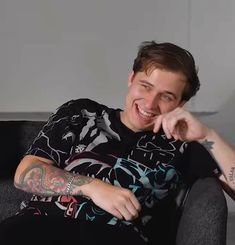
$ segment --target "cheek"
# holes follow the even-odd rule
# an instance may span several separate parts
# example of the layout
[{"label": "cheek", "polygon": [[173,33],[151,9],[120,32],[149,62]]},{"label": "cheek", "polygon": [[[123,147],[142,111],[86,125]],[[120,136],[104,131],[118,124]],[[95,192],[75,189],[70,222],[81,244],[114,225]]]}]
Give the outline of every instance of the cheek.
[{"label": "cheek", "polygon": [[176,103],[162,103],[159,105],[161,112],[161,113],[165,113],[169,112],[173,110],[177,107],[178,107],[178,104]]},{"label": "cheek", "polygon": [[130,87],[128,91],[128,92],[127,96],[129,101],[132,100],[133,100],[143,97],[143,93],[140,93],[142,92],[138,89],[134,87]]}]

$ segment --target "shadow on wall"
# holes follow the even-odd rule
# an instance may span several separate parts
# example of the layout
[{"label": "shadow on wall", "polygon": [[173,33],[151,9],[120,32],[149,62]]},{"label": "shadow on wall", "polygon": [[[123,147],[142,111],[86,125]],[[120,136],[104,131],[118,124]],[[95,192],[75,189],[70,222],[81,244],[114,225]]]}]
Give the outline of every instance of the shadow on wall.
[{"label": "shadow on wall", "polygon": [[216,130],[219,133],[231,144],[235,147],[235,89],[232,94],[223,105],[222,104],[218,110],[218,113],[206,116],[204,116],[199,119],[205,123]]}]

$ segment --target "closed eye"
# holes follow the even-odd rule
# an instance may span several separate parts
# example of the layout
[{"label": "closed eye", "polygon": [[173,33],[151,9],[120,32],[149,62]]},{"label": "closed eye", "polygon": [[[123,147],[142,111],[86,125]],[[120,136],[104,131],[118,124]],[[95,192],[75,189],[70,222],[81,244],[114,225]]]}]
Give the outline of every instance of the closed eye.
[{"label": "closed eye", "polygon": [[161,99],[164,101],[169,102],[174,100],[175,98],[172,94],[164,93],[161,95]]},{"label": "closed eye", "polygon": [[142,80],[144,81],[140,81],[140,85],[147,91],[150,91],[152,88],[153,87],[152,84],[148,83],[149,82]]},{"label": "closed eye", "polygon": [[151,87],[147,85],[143,84],[142,83],[142,87],[143,87],[148,91],[152,90],[151,89]]}]

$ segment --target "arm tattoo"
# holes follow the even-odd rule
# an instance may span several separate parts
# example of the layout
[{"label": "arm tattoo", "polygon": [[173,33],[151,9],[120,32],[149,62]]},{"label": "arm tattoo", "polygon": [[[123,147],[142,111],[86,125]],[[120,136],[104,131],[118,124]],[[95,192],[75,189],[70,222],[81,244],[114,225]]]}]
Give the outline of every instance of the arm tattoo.
[{"label": "arm tattoo", "polygon": [[209,141],[206,139],[202,142],[201,143],[211,154],[211,150],[213,149],[214,142],[213,141]]},{"label": "arm tattoo", "polygon": [[[204,147],[209,153],[214,160],[217,164],[219,167],[221,172],[225,177],[227,179],[225,174],[221,167],[220,166],[218,162],[215,158],[212,151],[213,149],[214,142],[212,141],[210,141],[206,139],[200,143],[202,144],[200,145],[204,146]],[[219,173],[217,172],[218,173],[214,172],[215,176],[219,176],[221,174],[217,174]]]},{"label": "arm tattoo", "polygon": [[[71,177],[71,173],[70,172],[70,177],[69,182],[67,182],[66,194],[68,195],[72,195],[73,194],[73,190],[78,186],[80,186],[91,183],[94,179],[90,177],[78,174],[73,174],[73,177]],[[82,191],[80,189],[79,192],[75,194],[78,195],[83,195]]]},{"label": "arm tattoo", "polygon": [[60,169],[56,167],[48,168],[42,164],[38,163],[33,163],[23,171],[19,178],[19,182],[16,186],[24,191],[33,193],[46,196],[66,195],[72,193],[76,195],[82,195],[82,192],[80,190],[75,193],[72,191],[77,187],[86,184],[90,183],[93,179],[89,177],[71,173]]},{"label": "arm tattoo", "polygon": [[[229,180],[233,187],[235,188],[235,167],[231,167],[230,171],[227,177],[226,175],[222,170],[222,168],[220,168],[222,173],[227,181]],[[212,153],[214,142],[212,141],[208,141],[207,139],[204,141],[200,143],[208,150],[208,151],[216,162],[218,163],[214,157],[213,153]]]},{"label": "arm tattoo", "polygon": [[235,187],[235,167],[232,167],[229,173],[229,179],[233,186]]}]

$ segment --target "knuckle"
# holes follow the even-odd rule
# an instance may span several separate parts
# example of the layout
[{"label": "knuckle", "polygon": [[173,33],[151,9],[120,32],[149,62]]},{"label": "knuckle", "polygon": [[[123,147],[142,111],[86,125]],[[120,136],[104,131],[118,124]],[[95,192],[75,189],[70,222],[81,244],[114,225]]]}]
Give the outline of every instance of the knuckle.
[{"label": "knuckle", "polygon": [[125,219],[129,221],[133,220],[138,217],[138,214],[132,214],[128,215],[129,216]]},{"label": "knuckle", "polygon": [[132,196],[133,194],[131,190],[127,189],[126,188],[126,193],[128,196]]}]

